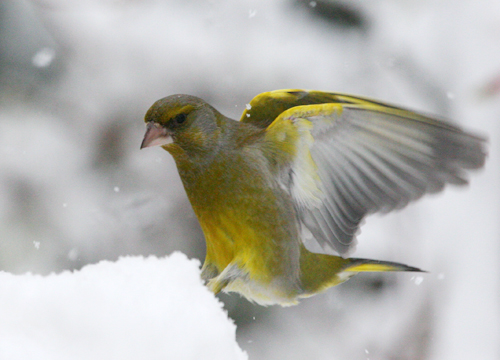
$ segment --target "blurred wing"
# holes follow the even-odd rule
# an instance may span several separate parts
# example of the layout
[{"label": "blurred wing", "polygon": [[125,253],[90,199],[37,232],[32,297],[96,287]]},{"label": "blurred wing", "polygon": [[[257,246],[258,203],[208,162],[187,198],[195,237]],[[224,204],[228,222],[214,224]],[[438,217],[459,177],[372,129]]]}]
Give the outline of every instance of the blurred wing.
[{"label": "blurred wing", "polygon": [[258,95],[252,99],[243,113],[240,120],[241,122],[250,123],[261,128],[267,128],[280,114],[289,109],[296,106],[330,103],[353,104],[364,104],[381,105],[390,108],[393,106],[387,104],[383,104],[367,98],[351,96],[339,93],[326,92],[294,89],[286,89],[284,90],[277,90],[263,93]]},{"label": "blurred wing", "polygon": [[465,169],[476,169],[481,167],[485,161],[484,139],[467,133],[453,125],[405,110],[364,101],[357,104],[325,104],[293,107],[281,114],[266,130],[266,134],[285,143],[290,141],[294,144],[290,163],[282,171],[283,186],[288,188],[293,199],[301,220],[321,246],[333,249],[345,257],[353,245],[355,236],[361,221],[367,214],[401,208],[425,194],[440,191],[446,183],[462,185],[467,183]]}]

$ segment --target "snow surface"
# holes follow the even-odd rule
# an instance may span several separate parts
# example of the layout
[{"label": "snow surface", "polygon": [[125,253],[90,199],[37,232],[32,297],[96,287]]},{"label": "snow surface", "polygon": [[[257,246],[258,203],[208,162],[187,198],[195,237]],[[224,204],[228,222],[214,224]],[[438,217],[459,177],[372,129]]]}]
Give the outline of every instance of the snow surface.
[{"label": "snow surface", "polygon": [[228,317],[221,304],[200,280],[199,261],[189,260],[184,254],[175,253],[166,258],[124,257],[115,262],[103,261],[97,264],[89,265],[78,271],[43,276],[37,275],[14,275],[4,272],[0,273],[0,359],[12,360],[45,359],[57,360],[80,359],[188,359],[199,360],[248,359],[236,342],[236,327]]}]

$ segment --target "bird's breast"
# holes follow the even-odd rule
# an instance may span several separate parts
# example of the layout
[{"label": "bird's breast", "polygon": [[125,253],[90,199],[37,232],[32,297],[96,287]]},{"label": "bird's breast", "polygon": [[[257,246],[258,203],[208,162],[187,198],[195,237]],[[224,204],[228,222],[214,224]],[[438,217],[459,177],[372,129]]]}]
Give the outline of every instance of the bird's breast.
[{"label": "bird's breast", "polygon": [[196,173],[184,174],[180,172],[188,196],[205,235],[207,246],[207,261],[212,262],[221,273],[230,263],[237,263],[243,271],[249,274],[250,278],[264,284],[272,281],[277,277],[288,277],[290,283],[295,282],[298,277],[299,267],[299,230],[296,213],[289,194],[282,188],[263,160],[255,157],[250,161],[238,155],[232,154],[222,159],[218,159],[210,166]]}]

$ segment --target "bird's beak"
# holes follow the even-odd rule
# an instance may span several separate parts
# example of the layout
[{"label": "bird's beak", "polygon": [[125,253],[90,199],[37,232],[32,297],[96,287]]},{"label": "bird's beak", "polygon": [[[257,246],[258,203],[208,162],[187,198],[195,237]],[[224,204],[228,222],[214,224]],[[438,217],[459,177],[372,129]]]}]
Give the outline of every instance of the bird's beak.
[{"label": "bird's beak", "polygon": [[160,146],[172,143],[173,141],[172,137],[168,133],[166,129],[159,124],[151,121],[147,123],[147,129],[143,140],[140,148],[142,149],[148,147],[156,146]]}]

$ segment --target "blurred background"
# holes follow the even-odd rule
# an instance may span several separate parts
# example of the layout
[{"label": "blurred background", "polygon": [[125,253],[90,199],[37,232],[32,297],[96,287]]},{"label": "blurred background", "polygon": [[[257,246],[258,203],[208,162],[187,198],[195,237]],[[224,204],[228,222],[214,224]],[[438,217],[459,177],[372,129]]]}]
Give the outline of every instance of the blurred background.
[{"label": "blurred background", "polygon": [[83,0],[0,1],[0,271],[49,274],[127,255],[165,255],[178,250],[203,261],[205,241],[168,153],[159,148],[138,151],[144,132],[143,115],[156,99],[178,92],[199,96],[228,116],[238,119],[246,104],[258,93],[281,88],[300,88],[345,92],[368,96],[445,117],[489,139],[489,156],[485,170],[472,174],[469,188],[452,188],[389,215],[369,217],[363,227],[355,256],[397,261],[429,270],[429,274],[403,274],[359,275],[348,282],[291,308],[259,307],[233,294],[220,296],[238,327],[238,342],[251,359],[500,359],[500,172],[498,139],[500,132],[500,2],[492,0],[316,0],[240,0]]}]

